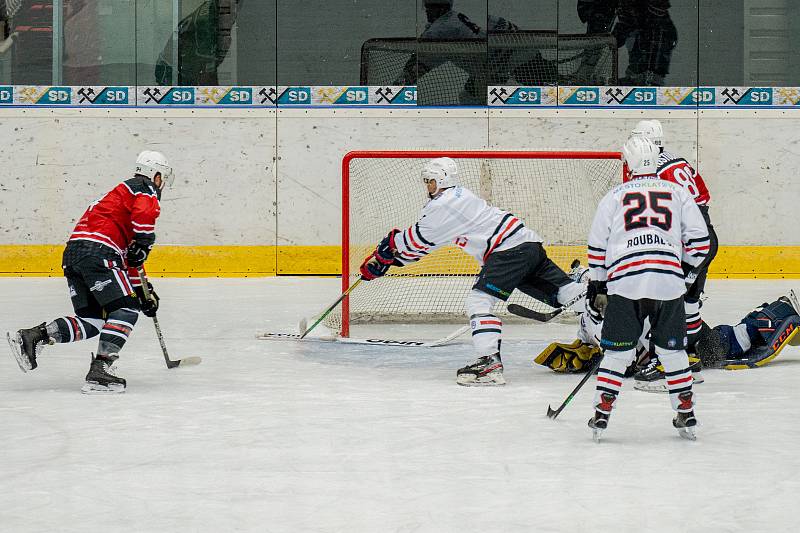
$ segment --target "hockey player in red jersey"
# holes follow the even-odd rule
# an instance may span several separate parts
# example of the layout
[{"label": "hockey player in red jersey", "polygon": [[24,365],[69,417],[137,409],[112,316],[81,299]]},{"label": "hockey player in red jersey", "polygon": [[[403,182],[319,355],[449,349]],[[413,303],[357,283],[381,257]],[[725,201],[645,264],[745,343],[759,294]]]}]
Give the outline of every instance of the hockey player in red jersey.
[{"label": "hockey player in red jersey", "polygon": [[8,335],[9,344],[21,369],[25,372],[38,367],[37,358],[45,344],[73,342],[99,336],[99,345],[93,358],[82,391],[86,393],[111,392],[125,392],[126,380],[116,375],[114,364],[137,320],[139,311],[152,318],[158,309],[158,299],[151,287],[152,299],[145,299],[136,270],[142,267],[155,241],[155,223],[160,213],[160,196],[164,187],[172,184],[173,172],[165,157],[158,152],[144,151],[137,158],[134,176],[121,183],[89,207],[78,222],[69,239],[63,254],[62,267],[68,284],[75,315],[61,317],[46,323]]},{"label": "hockey player in red jersey", "polygon": [[707,254],[709,235],[701,212],[685,188],[657,177],[655,165],[660,151],[652,142],[641,136],[633,136],[623,146],[623,155],[632,177],[606,194],[598,206],[588,239],[590,279],[587,298],[593,301],[596,294],[606,292],[608,296],[600,342],[604,355],[598,370],[595,400],[595,415],[588,421],[597,441],[607,426],[609,417],[622,387],[624,373],[635,357],[644,322],[650,320],[651,341],[665,371],[671,404],[676,413],[673,424],[682,436],[693,439],[695,424],[692,375],[686,350],[686,328],[683,296],[687,289],[686,275],[701,265]]}]

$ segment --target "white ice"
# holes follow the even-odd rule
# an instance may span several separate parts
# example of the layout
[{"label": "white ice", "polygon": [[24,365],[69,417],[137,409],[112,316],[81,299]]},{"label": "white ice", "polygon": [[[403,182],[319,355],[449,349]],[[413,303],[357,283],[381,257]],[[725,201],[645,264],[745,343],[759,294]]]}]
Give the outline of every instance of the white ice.
[{"label": "white ice", "polygon": [[[696,443],[680,439],[670,423],[672,415],[666,395],[639,393],[628,383],[602,442],[595,445],[585,424],[591,413],[592,385],[587,386],[555,422],[545,418],[547,404],[558,405],[580,377],[557,375],[531,364],[532,357],[550,340],[572,341],[574,325],[510,325],[503,345],[508,385],[504,388],[460,388],[454,383],[455,370],[473,357],[467,338],[443,348],[397,348],[254,340],[257,331],[294,332],[300,316],[310,316],[336,296],[340,283],[337,279],[273,278],[269,279],[154,279],[162,304],[160,319],[172,357],[202,355],[201,366],[166,370],[150,321],[142,316],[118,366],[130,385],[123,396],[87,396],[79,393],[95,341],[46,347],[37,370],[24,375],[8,353],[0,358],[0,531],[77,531],[474,532],[799,531],[800,521],[795,505],[800,497],[800,349],[791,347],[764,369],[741,371],[705,370],[706,383],[697,386],[699,429]],[[29,327],[71,311],[63,279],[0,279],[0,331]],[[704,316],[711,324],[736,321],[753,307],[800,285],[800,281],[715,281],[710,282]],[[381,335],[402,339],[443,337],[453,325],[421,328],[384,326]]]}]

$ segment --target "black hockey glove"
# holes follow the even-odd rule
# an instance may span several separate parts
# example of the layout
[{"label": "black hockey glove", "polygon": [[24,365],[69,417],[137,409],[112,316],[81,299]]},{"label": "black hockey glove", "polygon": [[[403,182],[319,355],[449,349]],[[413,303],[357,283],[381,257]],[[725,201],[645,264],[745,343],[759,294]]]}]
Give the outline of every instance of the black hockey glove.
[{"label": "black hockey glove", "polygon": [[137,240],[133,240],[127,249],[127,262],[130,267],[137,268],[141,267],[146,260],[153,245],[148,245],[150,246],[140,244]]},{"label": "black hockey glove", "polygon": [[156,316],[157,311],[159,307],[159,303],[160,299],[154,289],[151,283],[148,281],[148,287],[150,295],[150,299],[146,298],[143,290],[141,286],[135,286],[135,292],[140,305],[141,310],[144,315],[151,318]]},{"label": "black hockey glove", "polygon": [[360,268],[362,278],[366,281],[373,280],[386,274],[391,265],[403,266],[400,262],[395,259],[396,249],[394,243],[394,236],[401,231],[393,228],[389,233],[377,246],[374,252],[364,260]]},{"label": "black hockey glove", "polygon": [[682,267],[684,274],[684,278],[685,284],[687,291],[693,286],[697,278],[701,268],[694,267],[688,263],[682,262]]},{"label": "black hockey glove", "polygon": [[601,317],[604,316],[605,308],[607,304],[607,282],[605,281],[590,280],[588,283],[586,298],[590,309],[596,313]]}]

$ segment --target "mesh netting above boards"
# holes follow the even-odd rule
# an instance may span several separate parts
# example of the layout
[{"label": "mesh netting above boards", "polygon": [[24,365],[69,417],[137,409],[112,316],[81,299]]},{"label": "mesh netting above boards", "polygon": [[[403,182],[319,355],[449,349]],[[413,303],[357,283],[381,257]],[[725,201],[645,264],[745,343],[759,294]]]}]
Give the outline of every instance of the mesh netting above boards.
[{"label": "mesh netting above boards", "polygon": [[[575,258],[585,263],[586,240],[596,206],[604,194],[621,180],[621,163],[617,152],[426,152],[353,152],[343,161],[343,285],[346,289],[357,278],[360,264],[392,227],[405,228],[414,223],[428,198],[419,173],[429,158],[447,156],[456,159],[459,167],[459,182],[492,204],[513,213],[543,237],[550,258],[566,270]],[[391,268],[385,277],[358,286],[349,297],[342,309],[328,317],[326,324],[329,328],[347,334],[350,323],[369,322],[444,322],[465,320],[464,302],[479,270],[477,262],[454,245],[443,247],[416,263],[402,268]],[[547,306],[515,290],[509,302],[547,311]],[[498,305],[497,314],[507,316],[504,305]]]},{"label": "mesh netting above boards", "polygon": [[419,105],[454,105],[485,104],[487,86],[496,85],[544,86],[549,85],[615,85],[617,81],[617,53],[616,40],[609,34],[579,35],[558,35],[554,32],[538,31],[490,33],[487,39],[463,40],[433,40],[410,38],[370,39],[363,44],[361,58],[361,84],[366,85],[417,85]]}]

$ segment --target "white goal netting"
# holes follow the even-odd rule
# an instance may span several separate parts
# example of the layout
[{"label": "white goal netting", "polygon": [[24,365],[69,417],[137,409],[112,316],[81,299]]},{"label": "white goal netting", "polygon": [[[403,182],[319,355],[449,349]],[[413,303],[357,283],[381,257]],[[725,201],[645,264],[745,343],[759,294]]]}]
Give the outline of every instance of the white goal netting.
[{"label": "white goal netting", "polygon": [[[618,153],[610,152],[355,152],[347,155],[343,164],[343,288],[349,287],[359,276],[358,269],[363,260],[392,227],[405,228],[414,223],[428,198],[419,172],[429,158],[446,156],[453,157],[459,165],[460,183],[491,203],[518,216],[543,237],[549,256],[566,271],[575,258],[585,264],[586,240],[597,203],[608,190],[620,181],[621,165]],[[477,262],[454,245],[445,246],[416,263],[402,268],[392,267],[386,276],[361,285],[354,290],[341,308],[326,319],[325,325],[346,337],[350,324],[369,322],[462,322],[465,318],[464,302],[479,270]],[[540,310],[550,309],[545,305],[515,290],[509,302]],[[503,303],[494,311],[501,316],[508,316]]]}]

